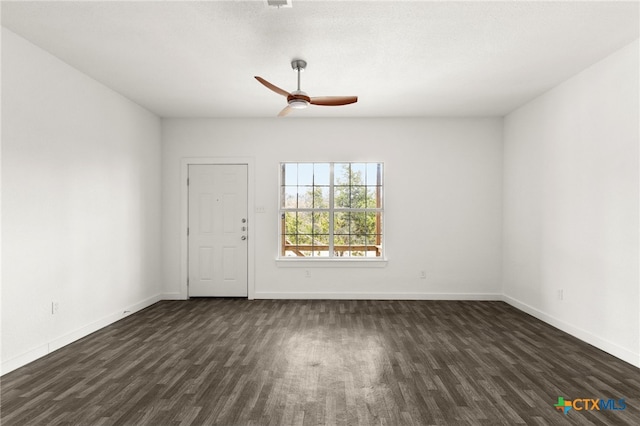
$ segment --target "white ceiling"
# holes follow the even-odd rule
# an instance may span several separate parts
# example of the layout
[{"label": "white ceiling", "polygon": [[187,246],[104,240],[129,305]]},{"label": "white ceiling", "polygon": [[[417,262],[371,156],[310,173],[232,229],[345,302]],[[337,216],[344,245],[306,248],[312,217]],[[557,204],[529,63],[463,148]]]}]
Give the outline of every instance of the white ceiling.
[{"label": "white ceiling", "polygon": [[340,107],[313,106],[288,116],[309,117],[502,116],[639,37],[639,2],[533,2],[315,1],[293,0],[293,8],[269,9],[265,0],[254,1],[64,2],[2,2],[2,25],[55,55],[76,68],[162,117],[273,117],[285,106],[285,99],[262,86],[252,77],[257,74],[285,90],[295,90],[296,76],[289,65],[293,58],[305,59],[309,64],[302,76],[302,89],[312,96],[359,95],[359,103]]}]

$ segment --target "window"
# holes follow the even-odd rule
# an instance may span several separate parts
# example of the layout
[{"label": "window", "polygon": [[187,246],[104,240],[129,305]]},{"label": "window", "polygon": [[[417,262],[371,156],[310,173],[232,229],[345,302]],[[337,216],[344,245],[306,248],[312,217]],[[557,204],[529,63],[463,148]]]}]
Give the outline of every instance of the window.
[{"label": "window", "polygon": [[382,163],[357,163],[281,163],[280,202],[280,250],[279,254],[281,258],[330,258],[334,259],[355,258],[379,258],[383,256],[383,167]]}]

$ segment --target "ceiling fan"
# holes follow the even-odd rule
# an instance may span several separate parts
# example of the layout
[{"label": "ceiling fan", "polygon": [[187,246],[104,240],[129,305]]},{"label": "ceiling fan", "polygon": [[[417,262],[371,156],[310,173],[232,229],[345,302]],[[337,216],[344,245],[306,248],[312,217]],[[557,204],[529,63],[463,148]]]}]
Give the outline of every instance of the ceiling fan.
[{"label": "ceiling fan", "polygon": [[292,69],[297,71],[297,90],[290,93],[272,84],[259,76],[254,77],[266,87],[278,94],[287,97],[287,101],[288,105],[278,114],[279,118],[287,115],[294,109],[301,109],[305,108],[310,104],[324,106],[339,106],[354,103],[358,100],[357,96],[336,96],[314,97],[310,97],[304,92],[300,90],[300,72],[304,70],[307,64],[305,60],[296,59],[291,62]]}]

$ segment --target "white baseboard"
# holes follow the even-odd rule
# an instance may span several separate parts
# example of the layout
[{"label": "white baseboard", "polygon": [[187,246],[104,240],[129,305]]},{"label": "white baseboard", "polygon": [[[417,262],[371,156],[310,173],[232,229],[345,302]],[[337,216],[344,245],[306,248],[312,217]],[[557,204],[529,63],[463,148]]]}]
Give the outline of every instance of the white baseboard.
[{"label": "white baseboard", "polygon": [[182,294],[178,292],[169,292],[167,293],[163,293],[162,296],[162,300],[186,300],[186,298],[182,296]]},{"label": "white baseboard", "polygon": [[45,344],[37,347],[8,360],[3,360],[1,366],[1,370],[0,374],[3,375],[23,366],[40,358],[48,354],[49,352],[48,348],[49,344]]},{"label": "white baseboard", "polygon": [[393,293],[343,292],[345,293],[337,292],[255,292],[254,299],[299,299],[303,300],[310,299],[339,300],[470,300],[501,301],[503,296],[499,294],[471,293]]},{"label": "white baseboard", "polygon": [[548,324],[577,338],[602,350],[630,364],[640,368],[640,354],[618,345],[590,332],[559,319],[540,310],[507,295],[503,295],[503,300],[512,306]]},{"label": "white baseboard", "polygon": [[46,343],[24,353],[5,361],[2,361],[0,374],[3,375],[23,366],[88,335],[105,327],[123,318],[141,310],[161,300],[163,295],[158,294],[141,301],[118,310],[115,312],[68,333],[53,339]]}]

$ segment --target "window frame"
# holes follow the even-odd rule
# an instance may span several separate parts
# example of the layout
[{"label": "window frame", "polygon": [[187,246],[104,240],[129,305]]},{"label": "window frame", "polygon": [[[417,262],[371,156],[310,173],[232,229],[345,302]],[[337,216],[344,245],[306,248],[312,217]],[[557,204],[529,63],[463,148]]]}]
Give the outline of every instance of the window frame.
[{"label": "window frame", "polygon": [[[384,178],[385,166],[383,162],[377,161],[284,161],[279,163],[278,210],[278,216],[277,261],[296,263],[307,262],[317,263],[328,262],[336,262],[343,264],[350,262],[374,262],[386,264],[385,248],[386,244],[384,226],[386,221],[384,202],[385,194],[384,190],[385,182]],[[328,213],[328,235],[327,256],[286,256],[287,251],[285,221],[285,214],[291,212]],[[285,201],[286,185],[285,169],[288,164],[301,165],[309,165],[313,168],[317,165],[327,165],[329,169],[329,203],[328,207],[299,207],[296,202],[296,207],[285,207]],[[336,255],[335,244],[336,235],[335,228],[335,213],[376,213],[376,234],[364,234],[376,236],[376,244],[370,244],[365,240],[364,247],[375,247],[376,256],[367,256],[366,252],[373,251],[365,249],[365,255],[361,256],[344,256]],[[336,185],[335,166],[344,164],[354,165],[364,165],[366,171],[369,165],[376,165],[376,185],[369,185],[367,180],[361,185],[367,192],[367,188],[376,186],[376,207],[363,207],[359,208],[349,207],[339,207],[335,206],[336,188],[343,185]],[[316,184],[314,179],[310,185],[300,185],[296,178],[296,187],[308,186],[313,189],[326,186]],[[358,247],[349,243],[339,252],[350,252],[349,247]],[[305,235],[297,232],[296,236]],[[312,177],[317,176],[313,170]],[[351,181],[351,171],[348,177]],[[295,194],[300,194],[299,189]],[[350,181],[348,186],[352,186]]]}]

